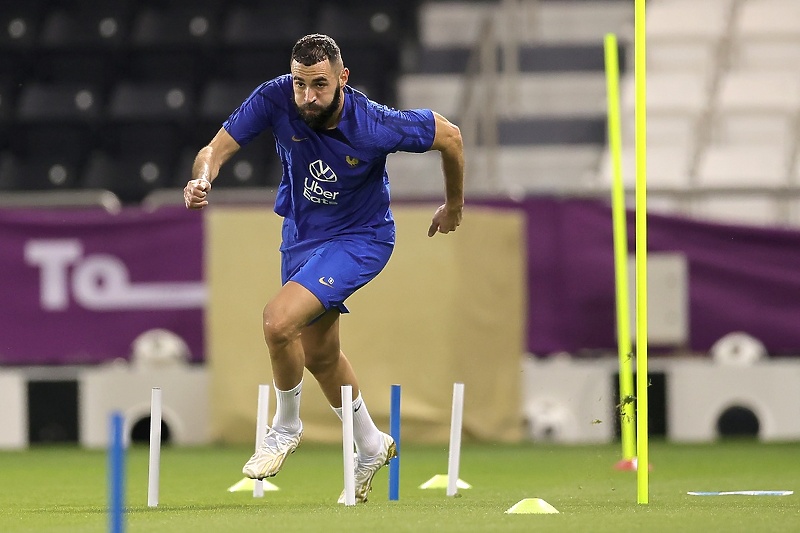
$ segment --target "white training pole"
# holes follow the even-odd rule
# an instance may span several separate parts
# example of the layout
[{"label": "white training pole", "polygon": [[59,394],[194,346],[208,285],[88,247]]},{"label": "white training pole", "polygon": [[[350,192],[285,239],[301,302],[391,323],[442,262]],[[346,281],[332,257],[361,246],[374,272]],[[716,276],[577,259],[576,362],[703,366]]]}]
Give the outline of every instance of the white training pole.
[{"label": "white training pole", "polygon": [[162,392],[161,388],[152,388],[151,395],[150,438],[149,461],[148,490],[148,507],[157,507],[159,498],[160,459],[161,439],[162,401]]},{"label": "white training pole", "polygon": [[463,413],[464,387],[464,383],[454,383],[451,422],[448,469],[448,479],[447,496],[455,496],[457,493],[457,482],[459,478],[459,469],[461,440]]},{"label": "white training pole", "polygon": [[[269,408],[269,398],[270,386],[266,384],[260,384],[258,390],[257,419],[255,445],[256,452],[262,444],[265,438],[267,430],[267,423]],[[263,484],[263,480],[255,480],[253,491],[253,497],[263,497],[264,493]]]},{"label": "white training pole", "polygon": [[356,504],[355,499],[355,471],[354,444],[352,385],[344,385],[341,387],[342,405],[343,440],[344,474],[345,506],[353,506]]}]

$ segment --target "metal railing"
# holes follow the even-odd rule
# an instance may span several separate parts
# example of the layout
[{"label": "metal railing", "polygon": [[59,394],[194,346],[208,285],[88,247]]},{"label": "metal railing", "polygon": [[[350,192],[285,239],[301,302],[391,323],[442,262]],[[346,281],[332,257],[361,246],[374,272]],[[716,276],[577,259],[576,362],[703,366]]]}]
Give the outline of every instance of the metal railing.
[{"label": "metal railing", "polygon": [[482,20],[477,40],[471,50],[467,68],[464,75],[464,85],[459,101],[459,108],[462,112],[461,129],[467,155],[476,155],[480,151],[483,157],[474,157],[467,169],[467,180],[472,182],[471,176],[486,183],[491,192],[507,192],[508,188],[497,171],[499,144],[498,119],[500,115],[507,117],[511,116],[518,100],[519,56],[520,36],[519,17],[522,0],[501,0],[500,10],[487,12]]}]

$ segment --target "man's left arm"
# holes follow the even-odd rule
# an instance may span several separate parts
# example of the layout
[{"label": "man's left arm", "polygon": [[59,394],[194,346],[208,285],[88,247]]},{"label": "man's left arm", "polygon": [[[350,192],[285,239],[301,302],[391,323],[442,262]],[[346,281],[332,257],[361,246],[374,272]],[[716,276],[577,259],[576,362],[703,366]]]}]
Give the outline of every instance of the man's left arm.
[{"label": "man's left arm", "polygon": [[440,114],[433,112],[435,123],[435,134],[431,149],[441,152],[443,174],[445,183],[445,203],[438,208],[433,216],[432,223],[428,231],[428,236],[432,237],[437,233],[448,233],[455,230],[461,223],[464,200],[464,163],[463,142],[459,128]]}]

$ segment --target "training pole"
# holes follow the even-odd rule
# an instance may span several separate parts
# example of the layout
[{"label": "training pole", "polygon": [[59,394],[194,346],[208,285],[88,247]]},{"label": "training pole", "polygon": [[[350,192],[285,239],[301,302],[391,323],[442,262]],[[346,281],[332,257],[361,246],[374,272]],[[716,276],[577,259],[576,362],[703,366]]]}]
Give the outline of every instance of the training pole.
[{"label": "training pole", "polygon": [[390,416],[389,420],[390,428],[390,434],[395,443],[397,453],[397,457],[390,462],[389,469],[389,501],[395,501],[399,500],[400,455],[400,437],[401,429],[400,416],[401,394],[401,387],[398,383],[391,386]]},{"label": "training pole", "polygon": [[453,394],[450,438],[448,468],[448,477],[447,496],[456,496],[458,488],[457,484],[459,477],[460,451],[463,416],[464,383],[455,383],[453,389]]},{"label": "training pole", "polygon": [[[266,384],[260,384],[258,388],[257,418],[255,444],[255,452],[261,446],[265,438],[267,430],[267,423],[269,407],[269,399],[270,387]],[[253,497],[264,497],[264,489],[263,480],[256,479],[254,484],[253,491]]]},{"label": "training pole", "polygon": [[113,412],[109,418],[108,474],[109,518],[109,532],[114,533],[122,533],[124,529],[124,500],[125,478],[125,465],[124,456],[125,452],[123,438],[124,417],[120,412]]},{"label": "training pole", "polygon": [[352,385],[344,385],[341,387],[342,407],[343,439],[344,476],[345,506],[353,506],[356,504],[355,499],[355,470],[354,449]]},{"label": "training pole", "polygon": [[632,349],[631,345],[628,273],[628,251],[625,195],[622,172],[621,153],[622,149],[619,86],[619,55],[616,35],[608,33],[604,39],[607,93],[609,153],[612,173],[612,210],[616,294],[616,317],[619,371],[619,414],[623,462],[631,462],[635,455],[635,437],[633,393]]},{"label": "training pole", "polygon": [[649,501],[648,386],[647,329],[647,213],[646,190],[646,107],[645,0],[635,0],[634,40],[635,55],[635,135],[636,185],[635,189],[636,221],[636,256],[635,260],[636,272],[636,341],[637,449],[637,503],[646,505]]},{"label": "training pole", "polygon": [[148,507],[157,507],[159,499],[160,467],[161,435],[162,407],[162,392],[161,388],[152,388],[151,395],[150,436],[149,463],[148,486]]}]

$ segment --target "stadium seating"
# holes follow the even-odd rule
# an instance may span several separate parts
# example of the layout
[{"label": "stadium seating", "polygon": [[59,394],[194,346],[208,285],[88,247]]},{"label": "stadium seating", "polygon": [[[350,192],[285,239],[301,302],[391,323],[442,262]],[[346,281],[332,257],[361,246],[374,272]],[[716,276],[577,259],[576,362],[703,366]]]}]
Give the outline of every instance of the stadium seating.
[{"label": "stadium seating", "polygon": [[[790,0],[714,0],[698,3],[687,0],[659,0],[647,5],[647,142],[649,183],[658,188],[666,182],[681,185],[675,192],[662,194],[677,210],[707,219],[762,224],[794,224],[788,204],[799,197],[790,170],[798,149],[797,119],[800,114],[800,78],[796,75],[800,61],[800,18],[797,3]],[[623,145],[632,147],[634,139],[634,105],[632,72],[623,83]],[[661,159],[662,145],[666,151],[675,150],[678,168]],[[608,175],[607,154],[599,173],[604,180]],[[663,173],[665,167],[682,174],[670,178]],[[660,164],[653,165],[653,158],[659,158]]]},{"label": "stadium seating", "polygon": [[104,2],[100,0],[82,0],[77,2],[60,4],[45,14],[37,41],[36,60],[31,62],[31,75],[36,81],[52,83],[89,83],[97,87],[104,96],[110,82],[115,79],[124,63],[123,58],[124,47],[128,37],[128,21],[131,11],[130,3],[126,1],[114,2]]},{"label": "stadium seating", "polygon": [[9,174],[3,186],[9,188],[27,190],[67,189],[77,185],[77,176],[94,139],[95,129],[100,116],[101,103],[97,88],[84,83],[58,84],[31,82],[24,85],[18,95],[13,123],[5,144],[9,152],[6,170]]},{"label": "stadium seating", "polygon": [[[711,87],[703,73],[694,71],[672,72],[657,71],[648,75],[647,84],[648,142],[651,146],[692,146],[696,139],[696,129],[701,116],[708,108],[711,95]],[[634,111],[635,97],[633,76],[627,76],[622,80],[621,95],[621,107],[623,111],[623,141],[626,146],[632,146],[634,142]]]},{"label": "stadium seating", "polygon": [[218,127],[260,84],[260,79],[244,80],[213,79],[204,86],[200,95],[198,115],[202,120],[214,122]]},{"label": "stadium seating", "polygon": [[233,6],[224,13],[220,44],[220,50],[217,55],[215,76],[229,80],[258,80],[265,81],[279,75],[288,73],[291,48],[297,38],[312,31],[308,2],[291,2],[293,3],[266,6],[255,3],[245,3]]},{"label": "stadium seating", "polygon": [[732,144],[760,142],[764,139],[770,139],[770,143],[779,145],[785,150],[794,149],[795,121],[800,111],[800,74],[794,71],[770,71],[764,72],[742,71],[731,71],[722,79],[716,102],[715,114],[712,125],[713,141]]},{"label": "stadium seating", "polygon": [[196,5],[186,3],[182,5],[169,4],[156,6],[147,6],[138,11],[132,22],[131,35],[131,43],[133,47],[166,49],[179,48],[195,48],[209,47],[216,43],[219,30],[219,17],[215,7],[207,4],[200,3]]},{"label": "stadium seating", "polygon": [[32,51],[40,28],[42,16],[49,4],[44,0],[36,0],[21,2],[5,0],[0,11],[0,50],[19,52]]},{"label": "stadium seating", "polygon": [[11,130],[12,119],[15,111],[15,94],[13,82],[0,80],[0,149],[7,148]]},{"label": "stadium seating", "polygon": [[[229,47],[265,47],[274,46],[284,48],[291,45],[301,36],[311,32],[310,16],[308,2],[296,1],[289,4],[278,3],[267,6],[258,3],[234,5],[225,13],[222,34],[222,44]],[[285,59],[288,65],[288,54]]]},{"label": "stadium seating", "polygon": [[659,0],[648,4],[647,9],[646,27],[648,43],[648,68],[654,71],[667,70],[692,70],[707,73],[713,72],[717,63],[722,43],[731,20],[733,0],[708,0],[698,3],[691,0]]},{"label": "stadium seating", "polygon": [[[572,191],[588,186],[599,165],[601,150],[606,138],[604,57],[602,36],[608,31],[625,32],[632,21],[632,7],[625,2],[609,1],[572,2],[556,1],[520,1],[510,17],[496,2],[429,2],[422,3],[419,12],[419,49],[413,56],[412,67],[398,80],[398,102],[400,107],[431,107],[460,124],[468,144],[468,194],[516,194],[552,190]],[[490,42],[493,37],[480,35],[488,23],[494,24],[495,58],[498,70],[483,78],[466,72],[478,64],[478,42]],[[415,178],[404,164],[393,170],[393,192],[396,197],[419,195]],[[495,155],[483,154],[482,144],[493,145],[492,137],[479,132],[475,139],[468,116],[476,113],[494,117],[497,127],[489,126],[497,143]],[[475,109],[467,109],[469,91]],[[479,119],[482,124],[476,130],[483,130],[490,121]],[[502,167],[486,168],[487,160]],[[480,54],[491,58],[491,51],[481,50]],[[624,53],[620,62],[625,68],[626,60]]]},{"label": "stadium seating", "polygon": [[745,39],[761,39],[769,41],[780,41],[784,40],[795,41],[800,37],[800,5],[792,0],[745,0],[740,8],[736,21],[736,32]]},{"label": "stadium seating", "polygon": [[[692,187],[691,176],[691,152],[689,147],[678,145],[661,145],[650,147],[647,152],[647,172],[648,188],[656,190],[688,191]],[[633,146],[623,148],[621,156],[621,173],[623,182],[627,188],[634,188],[636,178],[635,151]],[[606,186],[610,186],[612,179],[611,157],[607,150],[603,152],[600,172]]]},{"label": "stadium seating", "polygon": [[[334,32],[352,29],[342,24],[371,4],[367,2],[348,2],[339,9],[328,1],[304,0],[267,6],[254,0],[177,0],[173,1],[33,0],[23,2],[0,0],[0,148],[3,170],[0,188],[19,190],[104,188],[117,192],[126,203],[135,203],[154,189],[175,186],[187,176],[178,170],[182,152],[194,153],[215,134],[223,121],[259,83],[288,71],[290,49],[298,37],[324,27]],[[267,186],[276,184],[281,175],[271,136],[267,133],[241,152],[223,172],[222,186]],[[398,67],[399,48],[385,58],[368,49],[354,49],[347,57],[352,66],[354,86],[364,88],[375,96],[389,92],[383,74]],[[399,22],[387,33],[378,19],[378,37],[403,37],[408,28]],[[414,16],[414,8],[403,11],[404,21]],[[321,13],[335,14],[340,18],[321,19]],[[354,18],[363,27],[370,19]]]},{"label": "stadium seating", "polygon": [[790,201],[786,194],[790,186],[788,153],[782,145],[755,141],[751,143],[708,145],[700,155],[696,176],[698,192],[692,202],[692,212],[696,217],[733,223],[745,223],[759,225],[786,225]]},{"label": "stadium seating", "polygon": [[797,70],[800,66],[800,15],[797,3],[790,0],[766,0],[760,1],[746,0],[740,7],[735,18],[732,33],[732,52],[730,60],[732,68],[738,70]]},{"label": "stadium seating", "polygon": [[[276,187],[280,180],[281,174],[281,169],[271,136],[263,133],[259,138],[243,148],[236,154],[220,169],[220,173],[214,183],[215,190],[233,188]],[[171,185],[182,188],[191,175],[191,168],[199,147],[187,147],[181,152]]]},{"label": "stadium seating", "polygon": [[788,186],[788,162],[785,151],[782,146],[770,143],[748,144],[738,145],[710,145],[702,153],[697,171],[698,185],[714,188],[745,188],[768,187],[778,188]]},{"label": "stadium seating", "polygon": [[70,190],[76,187],[78,180],[79,162],[73,153],[65,152],[49,152],[39,153],[34,157],[27,157],[8,151],[0,153],[0,190],[13,191],[29,191]]},{"label": "stadium seating", "polygon": [[195,6],[188,3],[146,6],[139,10],[133,18],[126,61],[127,61],[126,79],[140,81],[169,81],[183,84],[195,91],[200,80],[214,69],[213,53],[218,42],[221,23],[218,11],[216,6],[201,2]]},{"label": "stadium seating", "polygon": [[20,122],[78,122],[88,124],[99,119],[102,102],[101,96],[96,87],[86,83],[75,83],[53,84],[32,82],[24,85],[19,94],[17,108],[17,117]]},{"label": "stadium seating", "polygon": [[98,189],[109,190],[118,196],[122,202],[129,204],[140,203],[148,193],[157,188],[166,187],[172,176],[174,161],[173,153],[165,150],[153,151],[138,149],[137,150],[112,152],[98,150],[92,153],[89,157],[80,180],[81,186],[87,189]]},{"label": "stadium seating", "polygon": [[45,14],[37,43],[45,50],[79,50],[86,52],[95,49],[108,49],[121,48],[128,37],[128,21],[131,11],[131,3],[125,0],[110,2],[100,0],[90,1],[85,0],[56,7]]},{"label": "stadium seating", "polygon": [[152,121],[181,123],[190,120],[194,111],[193,104],[194,93],[186,85],[167,82],[136,82],[122,81],[113,90],[109,98],[108,115],[111,121],[145,122]]},{"label": "stadium seating", "polygon": [[[605,189],[611,183],[606,143],[606,95],[602,38],[609,31],[619,35],[622,84],[623,173],[628,187],[632,186],[632,158],[635,132],[632,63],[633,8],[628,0],[519,0],[513,14],[504,11],[496,0],[421,0],[404,3],[388,0],[298,0],[289,4],[241,0],[108,1],[102,0],[0,0],[0,145],[6,170],[0,187],[44,189],[108,187],[122,192],[131,203],[157,187],[177,187],[186,176],[186,161],[213,136],[227,116],[261,82],[288,71],[290,47],[300,35],[318,31],[331,34],[340,43],[352,86],[395,108],[430,107],[457,122],[472,138],[468,156],[469,194],[514,193]],[[795,0],[654,0],[647,5],[648,173],[656,204],[675,205],[687,213],[726,187],[755,194],[750,186],[793,192],[798,180],[798,122],[800,118],[800,8]],[[280,177],[269,132],[239,154],[238,170],[223,168],[225,187],[273,186]],[[394,197],[440,194],[440,184],[420,175],[438,170],[433,158],[397,155],[398,165],[390,159]],[[467,72],[477,53],[476,43],[487,19],[493,22],[497,69],[489,86]],[[497,124],[472,128],[464,116],[477,111],[464,108],[470,90],[474,107]],[[159,179],[141,179],[141,158],[159,160]],[[66,180],[49,178],[54,163],[68,170]],[[99,167],[122,175],[97,176]]]}]

